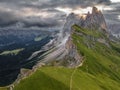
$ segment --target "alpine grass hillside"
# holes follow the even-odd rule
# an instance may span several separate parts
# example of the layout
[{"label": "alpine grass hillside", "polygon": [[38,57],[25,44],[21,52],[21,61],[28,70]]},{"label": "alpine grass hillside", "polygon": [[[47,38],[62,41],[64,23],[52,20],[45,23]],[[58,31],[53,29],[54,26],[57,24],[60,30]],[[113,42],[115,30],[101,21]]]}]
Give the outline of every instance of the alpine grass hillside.
[{"label": "alpine grass hillside", "polygon": [[39,68],[36,72],[31,75],[20,81],[20,83],[16,84],[13,90],[120,90],[120,56],[120,47],[117,45],[120,45],[119,42],[110,40],[107,34],[106,35],[103,29],[103,31],[92,29],[94,30],[90,29],[84,28],[76,24],[72,26],[72,32],[70,37],[76,48],[79,54],[83,56],[82,65],[83,66],[72,68],[68,68],[60,66],[46,66]]},{"label": "alpine grass hillside", "polygon": [[9,88],[0,88],[0,90],[7,90]]}]

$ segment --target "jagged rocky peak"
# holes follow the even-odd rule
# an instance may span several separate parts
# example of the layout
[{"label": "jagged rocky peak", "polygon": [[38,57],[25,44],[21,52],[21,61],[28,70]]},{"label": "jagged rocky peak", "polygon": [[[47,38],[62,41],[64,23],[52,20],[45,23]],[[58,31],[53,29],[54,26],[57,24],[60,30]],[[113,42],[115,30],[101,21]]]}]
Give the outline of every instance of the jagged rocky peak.
[{"label": "jagged rocky peak", "polygon": [[88,13],[82,15],[78,15],[73,13],[69,14],[66,20],[66,22],[64,26],[64,30],[63,28],[64,33],[70,33],[71,29],[71,26],[75,24],[76,24],[82,27],[90,29],[103,30],[107,32],[107,27],[105,19],[101,11],[99,10],[95,7],[92,8],[92,13],[88,12]]},{"label": "jagged rocky peak", "polygon": [[100,10],[99,10],[95,7],[93,7],[92,12],[92,14],[95,14],[101,12]]},{"label": "jagged rocky peak", "polygon": [[74,13],[70,13],[67,18],[68,19],[66,20],[75,18],[75,14]]},{"label": "jagged rocky peak", "polygon": [[77,15],[73,13],[71,13],[71,15],[70,13],[66,19],[66,21],[64,25],[63,32],[63,37],[64,37],[70,33],[71,31],[71,26],[77,23],[78,23],[79,19],[78,17],[77,19]]},{"label": "jagged rocky peak", "polygon": [[85,17],[82,23],[81,22],[79,23],[78,24],[83,27],[91,29],[98,29],[107,30],[107,27],[105,19],[101,11],[99,10],[95,7],[92,8],[92,13],[88,12],[86,15],[86,19]]}]

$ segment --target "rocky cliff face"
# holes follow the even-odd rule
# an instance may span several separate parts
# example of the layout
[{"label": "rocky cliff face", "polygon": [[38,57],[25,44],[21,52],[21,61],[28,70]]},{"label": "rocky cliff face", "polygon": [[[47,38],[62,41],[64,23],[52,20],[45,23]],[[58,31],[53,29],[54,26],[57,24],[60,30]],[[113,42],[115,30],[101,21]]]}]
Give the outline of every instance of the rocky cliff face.
[{"label": "rocky cliff face", "polygon": [[92,13],[88,12],[89,13],[82,15],[84,16],[77,15],[73,13],[72,13],[67,17],[66,22],[64,26],[63,33],[64,35],[68,33],[70,33],[71,29],[71,26],[75,24],[79,25],[80,26],[85,28],[92,29],[102,30],[106,32],[107,32],[107,27],[105,19],[101,11],[99,10],[95,7],[92,8]]},{"label": "rocky cliff face", "polygon": [[83,56],[79,54],[75,45],[73,42],[71,37],[69,37],[68,41],[66,43],[66,47],[67,55],[65,56],[65,60],[67,60],[67,63],[68,67],[79,67],[77,66],[81,65],[83,58]]},{"label": "rocky cliff face", "polygon": [[[83,24],[83,28],[84,27],[92,29],[98,29],[107,30],[107,26],[103,15],[101,11],[100,11],[95,7],[94,6],[91,14],[88,12],[88,14],[87,14],[85,19],[84,20],[82,24]],[[80,26],[82,26],[81,24],[80,22]]]},{"label": "rocky cliff face", "polygon": [[64,37],[69,34],[70,34],[71,30],[71,26],[75,24],[76,22],[77,24],[79,20],[78,16],[73,13],[71,13],[71,15],[70,13],[66,19],[66,21],[64,25],[63,32],[63,37]]}]

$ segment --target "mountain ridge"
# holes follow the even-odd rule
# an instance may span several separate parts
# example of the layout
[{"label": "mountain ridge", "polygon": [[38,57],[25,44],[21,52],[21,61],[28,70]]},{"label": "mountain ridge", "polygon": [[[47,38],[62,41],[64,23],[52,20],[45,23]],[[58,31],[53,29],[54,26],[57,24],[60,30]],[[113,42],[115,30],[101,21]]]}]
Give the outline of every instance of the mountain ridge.
[{"label": "mountain ridge", "polygon": [[[97,32],[97,33],[94,34],[98,35],[96,34],[100,33],[102,34],[100,35],[105,34],[107,38],[109,35],[108,30],[107,32],[107,27],[106,22],[102,13],[102,12],[95,7],[92,8],[92,12],[90,15],[89,11],[85,16],[83,15],[79,17],[80,16],[73,14],[75,13],[72,13],[67,17],[65,25],[66,25],[64,29],[65,32],[64,33],[66,32],[66,36],[68,32],[69,34],[70,32],[70,35],[67,41],[66,42],[66,46],[67,54],[64,59],[66,59],[63,62],[66,60],[68,61],[64,63],[68,63],[70,64],[66,66],[71,67],[76,67],[80,65],[81,63],[82,65],[83,60],[83,56],[78,53],[77,50],[77,49],[73,42],[72,35],[73,34],[75,33],[81,35],[79,36],[83,36],[84,32],[83,34],[83,32],[87,30],[85,29],[88,29],[90,33],[92,29],[93,32]],[[109,46],[108,42],[99,35],[97,37],[93,37],[93,38],[95,42],[95,39],[97,39],[97,41],[98,41],[105,44]],[[79,25],[79,29],[81,26],[81,30],[85,30],[82,32],[76,32],[76,27],[78,27]],[[89,38],[91,38],[92,36],[91,34],[91,36],[87,36]],[[91,46],[87,44],[89,48]],[[86,36],[85,34],[84,37],[87,37]],[[98,32],[97,31],[94,30],[98,30]],[[72,27],[69,27],[70,26]]]},{"label": "mountain ridge", "polygon": [[79,25],[79,26],[89,29],[93,30],[92,29],[104,30],[102,31],[107,32],[108,32],[107,28],[108,30],[107,25],[105,19],[101,11],[99,10],[95,7],[92,8],[92,13],[89,12],[86,14],[81,15],[72,13],[68,15],[67,20],[66,18],[66,22],[63,29],[63,34],[66,34],[64,36],[70,33],[71,29],[71,26],[75,24]]}]

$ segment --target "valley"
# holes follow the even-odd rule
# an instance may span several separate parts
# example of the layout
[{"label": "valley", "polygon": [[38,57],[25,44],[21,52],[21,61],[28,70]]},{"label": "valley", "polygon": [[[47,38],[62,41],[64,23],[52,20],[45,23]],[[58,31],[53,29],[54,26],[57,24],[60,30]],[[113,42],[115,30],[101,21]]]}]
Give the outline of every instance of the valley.
[{"label": "valley", "polygon": [[[52,36],[48,36],[48,33],[50,32],[43,32],[45,33],[47,34],[42,34],[44,33],[40,31],[36,30],[38,31],[31,31],[26,33],[26,34],[21,34],[26,32],[27,31],[17,31],[17,33],[11,33],[14,32],[15,31],[10,31],[12,32],[7,34],[10,34],[6,36],[4,34],[0,35],[1,39],[0,44],[3,46],[0,46],[0,86],[8,85],[14,82],[19,74],[20,73],[20,69],[23,68],[27,68],[31,69],[33,65],[34,66],[37,62],[37,61],[34,56],[34,60],[28,60],[29,57],[36,51],[38,51],[46,44],[52,39]],[[35,37],[36,39],[37,37],[41,37],[41,40],[35,41]],[[32,35],[28,34],[27,36],[27,33],[30,33],[34,35]],[[9,43],[9,42],[15,42],[10,44]],[[39,53],[41,54],[44,52]]]}]

